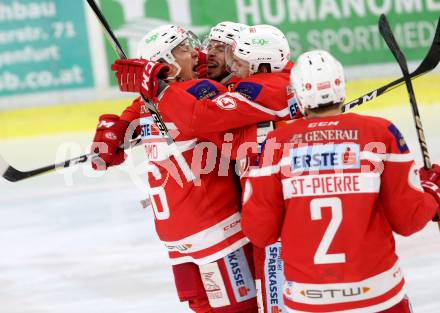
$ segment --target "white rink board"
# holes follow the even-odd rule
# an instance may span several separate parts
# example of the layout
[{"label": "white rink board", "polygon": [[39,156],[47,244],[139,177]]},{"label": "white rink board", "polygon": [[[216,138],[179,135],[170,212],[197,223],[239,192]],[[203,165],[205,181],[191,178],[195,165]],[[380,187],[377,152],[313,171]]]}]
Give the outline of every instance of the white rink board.
[{"label": "white rink board", "polygon": [[[52,174],[13,184],[0,180],[0,287],[0,311],[7,313],[75,313],[79,312],[96,313],[136,313],[189,312],[185,305],[179,303],[175,294],[172,278],[165,251],[155,236],[152,213],[141,209],[139,202],[144,195],[141,185],[143,179],[142,165],[139,165],[138,179],[135,184],[125,170],[114,169],[101,178],[88,178],[83,176],[83,167],[77,167],[73,177],[73,186],[66,186],[62,174]],[[408,238],[397,237],[398,249],[407,283],[407,289],[416,313],[431,313],[440,312],[440,234],[436,225],[432,223],[420,233]],[[17,167],[25,170],[50,163],[54,160],[54,152],[61,143],[69,141],[81,143],[83,153],[93,134],[63,134],[55,136],[0,141],[0,154]],[[440,105],[420,108],[430,150],[433,161],[440,162],[440,131],[438,127]],[[376,112],[380,116],[391,118],[401,130],[421,164],[415,133],[408,104],[404,109],[394,107]],[[136,149],[133,159],[137,165],[143,160],[142,149]]]}]

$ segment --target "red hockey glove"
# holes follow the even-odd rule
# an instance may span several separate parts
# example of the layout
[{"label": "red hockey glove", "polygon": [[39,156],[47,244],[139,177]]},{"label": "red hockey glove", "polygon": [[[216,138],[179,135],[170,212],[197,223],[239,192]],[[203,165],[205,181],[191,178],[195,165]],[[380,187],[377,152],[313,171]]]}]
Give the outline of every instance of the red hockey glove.
[{"label": "red hockey glove", "polygon": [[198,63],[196,67],[196,72],[197,70],[198,75],[197,75],[199,79],[204,78],[206,78],[207,68],[207,57],[205,52],[204,52],[200,49],[194,49],[197,51],[198,55]]},{"label": "red hockey glove", "polygon": [[440,166],[436,164],[433,164],[431,169],[427,170],[425,168],[421,168],[419,171],[422,185],[425,192],[430,193],[436,200],[439,205],[437,215],[434,220],[438,221],[440,214]]},{"label": "red hockey glove", "polygon": [[[144,79],[144,74],[147,64],[152,71],[147,77],[156,77],[162,79],[166,79],[169,67],[165,65],[156,62],[151,62],[147,60],[143,59],[118,59],[112,64],[111,68],[115,73],[118,83],[119,89],[124,92],[142,92],[142,83]],[[150,84],[154,91],[153,80]],[[156,65],[151,68],[152,63]],[[150,78],[147,82],[148,86],[148,81],[152,81]]]},{"label": "red hockey glove", "polygon": [[100,116],[92,146],[91,151],[95,153],[100,153],[100,157],[92,161],[92,167],[96,170],[106,170],[108,167],[121,164],[124,160],[126,155],[123,149],[118,147],[124,142],[124,136],[128,126],[127,122],[119,119],[119,116],[112,114],[105,114]]},{"label": "red hockey glove", "polygon": [[168,66],[157,62],[151,61],[147,61],[144,68],[142,76],[141,90],[141,94],[148,99],[152,100],[158,95],[159,85],[160,85],[159,80],[166,78],[169,70]]},{"label": "red hockey glove", "polygon": [[145,66],[148,61],[143,59],[118,59],[112,64],[111,68],[115,73],[118,83],[119,89],[124,92],[140,92],[141,88],[143,70]]}]

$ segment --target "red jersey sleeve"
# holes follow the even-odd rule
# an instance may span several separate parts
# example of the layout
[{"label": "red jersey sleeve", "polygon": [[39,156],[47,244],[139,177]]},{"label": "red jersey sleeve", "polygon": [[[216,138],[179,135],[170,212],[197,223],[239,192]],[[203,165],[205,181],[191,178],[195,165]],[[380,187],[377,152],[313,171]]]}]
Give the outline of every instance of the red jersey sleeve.
[{"label": "red jersey sleeve", "polygon": [[140,118],[140,113],[141,107],[143,104],[143,100],[139,97],[134,100],[133,100],[132,104],[125,109],[122,113],[120,117],[121,120],[124,120],[130,123],[136,119]]},{"label": "red jersey sleeve", "polygon": [[276,150],[276,137],[269,133],[264,149],[261,160],[265,160],[259,167],[250,171],[246,179],[243,195],[242,228],[246,236],[250,239],[253,244],[262,248],[277,241],[280,237],[285,211],[284,199],[283,194],[280,173],[280,168],[281,154],[280,150]]},{"label": "red jersey sleeve", "polygon": [[386,153],[383,157],[383,171],[381,177],[381,185],[379,202],[388,221],[394,232],[402,235],[407,236],[422,229],[428,221],[432,219],[436,212],[437,203],[431,195],[424,193],[420,180],[417,168],[411,153],[408,148],[402,135],[395,125],[389,123],[384,128],[385,137],[384,142],[386,146]]},{"label": "red jersey sleeve", "polygon": [[249,79],[240,81],[234,88],[233,92],[227,92],[215,98],[211,99],[205,98],[198,100],[186,91],[173,85],[166,89],[160,100],[159,110],[180,128],[188,128],[192,131],[193,135],[199,136],[200,134],[219,131],[219,132],[250,125],[264,121],[272,121],[289,118],[289,110],[287,106],[287,94],[288,76],[284,73],[275,73],[271,74],[265,74],[253,75]]}]

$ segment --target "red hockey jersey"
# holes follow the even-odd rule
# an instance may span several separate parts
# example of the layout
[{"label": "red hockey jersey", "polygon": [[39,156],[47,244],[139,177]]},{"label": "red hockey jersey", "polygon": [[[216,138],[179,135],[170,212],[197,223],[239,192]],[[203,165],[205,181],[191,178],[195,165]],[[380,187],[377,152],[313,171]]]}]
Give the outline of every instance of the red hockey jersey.
[{"label": "red hockey jersey", "polygon": [[[226,92],[212,99],[206,98],[198,100],[177,86],[172,85],[163,92],[158,107],[161,114],[170,118],[179,128],[197,136],[203,135],[214,132],[219,132],[255,124],[259,122],[289,119],[296,114],[295,110],[289,110],[288,103],[291,96],[289,92],[289,71],[291,67],[290,62],[285,71],[278,73],[261,73],[250,76],[235,83],[232,91]],[[175,99],[179,99],[179,110],[175,105]]]},{"label": "red hockey jersey", "polygon": [[393,231],[406,236],[422,229],[435,214],[437,205],[431,196],[423,192],[413,158],[399,130],[387,120],[349,113],[316,119],[300,119],[289,122],[287,126],[271,132],[267,140],[260,168],[252,171],[247,179],[243,199],[242,227],[245,233],[254,244],[263,247],[281,238],[286,281],[284,289],[284,301],[290,312],[378,312],[397,304],[404,295],[404,279],[397,261]]},{"label": "red hockey jersey", "polygon": [[[175,126],[169,119],[167,115],[162,115],[163,119],[174,138],[176,146],[172,148],[166,143],[153,119],[144,106],[141,100],[137,99],[122,115],[121,119],[130,121],[137,117],[140,121],[141,134],[148,159],[148,177],[149,193],[155,216],[155,223],[157,234],[168,250],[170,258],[173,264],[192,262],[199,264],[206,264],[223,257],[248,243],[248,239],[242,234],[240,222],[241,218],[239,211],[240,198],[231,171],[227,171],[230,162],[221,162],[217,147],[209,142],[204,142]],[[172,84],[176,88],[181,88],[192,94],[193,98],[213,97],[219,93],[223,86],[207,80],[198,80]],[[183,174],[185,167],[193,178],[189,183]],[[179,112],[179,101],[175,100],[173,104],[175,110]],[[175,157],[179,154],[184,157],[179,160]],[[203,150],[204,146],[208,151]]]}]

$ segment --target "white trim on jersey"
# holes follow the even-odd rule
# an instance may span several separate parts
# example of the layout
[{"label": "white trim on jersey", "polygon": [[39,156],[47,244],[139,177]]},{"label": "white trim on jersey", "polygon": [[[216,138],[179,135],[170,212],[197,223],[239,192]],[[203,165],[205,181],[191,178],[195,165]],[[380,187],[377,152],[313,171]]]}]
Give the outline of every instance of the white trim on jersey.
[{"label": "white trim on jersey", "polygon": [[[330,313],[375,313],[383,311],[392,307],[402,301],[402,300],[405,296],[405,291],[403,287],[395,296],[391,298],[386,301],[376,305],[354,309],[347,310],[333,311]],[[292,309],[287,306],[285,306],[287,312],[290,313],[313,313],[313,311],[305,311]],[[321,312],[323,311],[318,311]],[[329,313],[331,312],[326,312]]]},{"label": "white trim on jersey", "polygon": [[192,262],[198,265],[210,263],[224,257],[232,252],[233,252],[244,246],[249,243],[249,239],[246,237],[244,237],[237,240],[237,241],[221,250],[213,254],[211,254],[205,257],[200,258],[196,258],[190,255],[178,257],[170,257],[170,261],[172,265],[174,265],[188,262]]},{"label": "white trim on jersey", "polygon": [[383,161],[390,162],[410,162],[414,160],[413,156],[411,153],[401,154],[395,154],[391,153],[385,154],[374,153],[369,151],[361,151],[361,159],[364,160],[369,160],[377,162]]},{"label": "white trim on jersey", "polygon": [[343,194],[374,193],[379,193],[381,181],[380,179],[380,175],[376,173],[360,173],[341,173],[308,175],[291,177],[293,178],[282,179],[282,184],[284,199],[288,199],[298,197],[317,196]]},{"label": "white trim on jersey", "polygon": [[[391,268],[381,273],[358,282],[346,283],[320,284],[310,284],[286,281],[284,288],[284,294],[289,301],[303,304],[320,305],[327,305],[339,303],[347,303],[357,301],[361,301],[375,298],[385,294],[401,283],[403,279],[403,274],[397,261]],[[339,291],[331,294],[327,292],[329,290],[335,290]],[[309,292],[314,294],[308,298],[306,295]],[[343,296],[344,292],[350,293],[350,296]],[[324,295],[321,297],[316,297],[318,293]]]},{"label": "white trim on jersey", "polygon": [[241,231],[241,214],[237,212],[220,222],[195,234],[176,241],[161,241],[167,248],[169,252],[176,251],[184,254],[191,253],[209,248],[217,244]]},{"label": "white trim on jersey", "polygon": [[272,110],[259,104],[248,99],[239,93],[237,92],[228,92],[216,98],[212,101],[218,102],[216,101],[220,100],[225,97],[231,97],[248,104],[256,109],[268,114],[279,117],[285,117],[290,115],[289,109],[287,106],[283,109],[278,111],[274,110]]}]

